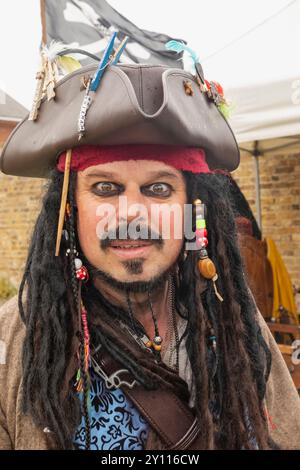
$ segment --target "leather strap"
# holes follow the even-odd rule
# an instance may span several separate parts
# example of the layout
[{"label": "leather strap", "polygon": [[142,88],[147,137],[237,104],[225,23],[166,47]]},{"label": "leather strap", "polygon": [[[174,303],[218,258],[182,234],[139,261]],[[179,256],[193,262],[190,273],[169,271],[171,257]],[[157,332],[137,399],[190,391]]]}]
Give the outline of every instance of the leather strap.
[{"label": "leather strap", "polygon": [[[168,449],[172,449],[181,450],[188,449],[198,436],[200,430],[198,421],[193,414],[192,410],[172,392],[164,389],[154,390],[148,390],[137,384],[132,388],[126,385],[122,385],[122,389],[136,407],[166,444]],[[123,370],[121,365],[116,361],[102,348],[101,348],[96,357],[98,363],[105,374],[109,377],[115,375],[118,371]],[[132,384],[135,381],[129,370],[122,374],[122,380]]]}]

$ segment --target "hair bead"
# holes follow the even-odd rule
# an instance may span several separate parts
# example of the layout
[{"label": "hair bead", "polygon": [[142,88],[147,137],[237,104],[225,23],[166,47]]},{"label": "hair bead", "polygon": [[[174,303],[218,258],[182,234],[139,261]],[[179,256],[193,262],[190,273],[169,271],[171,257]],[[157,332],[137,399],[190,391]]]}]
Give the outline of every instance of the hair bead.
[{"label": "hair bead", "polygon": [[205,214],[205,206],[199,198],[194,201],[195,215],[196,219],[195,223],[196,227],[196,245],[199,250],[197,265],[200,274],[206,279],[212,280],[216,297],[217,297],[222,303],[223,299],[217,289],[216,282],[218,278],[215,265],[212,260],[208,257],[208,253],[206,249],[208,242],[208,231],[206,227]]}]

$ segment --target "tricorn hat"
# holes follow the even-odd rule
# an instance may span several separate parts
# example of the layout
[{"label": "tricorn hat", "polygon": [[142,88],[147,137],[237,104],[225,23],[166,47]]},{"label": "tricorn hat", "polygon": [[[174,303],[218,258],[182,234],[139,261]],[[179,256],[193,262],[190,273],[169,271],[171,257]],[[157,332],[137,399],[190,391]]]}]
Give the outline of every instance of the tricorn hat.
[{"label": "tricorn hat", "polygon": [[[13,175],[35,177],[48,177],[50,171],[55,165],[60,154],[68,149],[83,145],[162,144],[198,147],[205,150],[207,162],[211,169],[219,168],[231,171],[237,168],[240,157],[238,145],[229,124],[219,109],[213,95],[199,80],[197,76],[178,68],[172,68],[162,65],[130,64],[108,65],[96,91],[86,90],[97,69],[97,64],[83,67],[62,78],[55,87],[55,98],[48,100],[43,97],[37,120],[24,119],[14,130],[9,137],[3,149],[0,159],[0,168],[2,172]],[[89,105],[83,105],[85,97],[89,92]],[[79,133],[78,126],[85,130]]]}]

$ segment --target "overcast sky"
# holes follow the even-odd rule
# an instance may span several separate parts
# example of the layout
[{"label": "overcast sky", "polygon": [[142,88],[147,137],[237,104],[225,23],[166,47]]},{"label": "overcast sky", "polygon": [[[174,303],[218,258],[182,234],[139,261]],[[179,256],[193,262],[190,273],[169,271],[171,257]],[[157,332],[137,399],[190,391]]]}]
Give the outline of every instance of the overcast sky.
[{"label": "overcast sky", "polygon": [[[243,84],[248,80],[250,84],[260,79],[270,80],[276,71],[273,65],[278,63],[278,77],[284,74],[288,74],[293,67],[300,73],[299,44],[300,0],[296,1],[291,8],[286,10],[278,17],[268,22],[266,26],[258,28],[243,39],[236,41],[242,34],[251,29],[291,2],[287,0],[252,0],[248,2],[239,0],[190,0],[185,2],[178,0],[109,0],[110,4],[139,27],[183,38],[188,41],[190,47],[197,51],[207,77],[221,82],[224,86]],[[39,0],[2,0],[0,4],[0,87],[24,105],[30,108],[35,84],[35,75],[38,65],[39,56],[38,51],[41,35]],[[230,41],[235,41],[234,45],[223,49]],[[255,57],[261,52],[259,60]],[[289,47],[284,43],[289,40]],[[250,47],[255,43],[255,49]],[[243,70],[248,66],[249,70]]]}]

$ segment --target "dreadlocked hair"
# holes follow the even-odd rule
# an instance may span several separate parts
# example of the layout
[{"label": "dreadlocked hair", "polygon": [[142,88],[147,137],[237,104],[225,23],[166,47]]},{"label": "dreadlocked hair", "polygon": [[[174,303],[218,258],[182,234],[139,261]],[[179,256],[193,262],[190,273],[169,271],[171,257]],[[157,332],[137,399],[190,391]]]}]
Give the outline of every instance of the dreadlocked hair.
[{"label": "dreadlocked hair", "polygon": [[[89,448],[91,439],[87,401],[89,384],[84,365],[83,346],[78,307],[81,296],[88,313],[91,344],[102,346],[148,390],[161,387],[179,389],[182,397],[187,399],[183,381],[174,373],[170,382],[168,372],[149,359],[149,353],[133,354],[129,336],[118,334],[117,322],[120,320],[132,330],[143,333],[143,327],[131,313],[111,304],[91,282],[84,283],[80,293],[74,268],[75,246],[85,266],[90,267],[81,250],[77,236],[75,195],[76,173],[71,171],[69,189],[70,215],[68,221],[69,243],[65,246],[63,239],[59,257],[54,257],[57,225],[63,175],[54,169],[34,230],[19,294],[19,310],[26,327],[23,351],[23,408],[39,426],[48,426],[57,438],[58,448],[71,450],[75,431],[83,414],[85,422],[85,448]],[[221,175],[197,175],[184,172],[189,203],[199,198],[206,204],[209,245],[209,255],[215,263],[219,277],[217,284],[225,302],[219,303],[210,280],[205,289],[196,266],[196,252],[188,251],[187,256],[179,255],[175,294],[175,302],[178,313],[187,320],[185,334],[187,353],[191,364],[195,394],[195,407],[201,430],[200,449],[213,449],[270,448],[263,403],[270,366],[270,354],[256,320],[256,308],[246,284],[237,243],[233,212],[228,197],[228,179]],[[72,383],[66,383],[66,373],[73,354],[72,339],[77,334],[79,338],[79,355],[80,373],[83,380],[83,400],[80,401]],[[211,326],[216,337],[216,351],[212,350],[208,336]],[[94,319],[98,314],[102,321],[95,326]],[[65,247],[70,248],[69,256],[65,257]],[[26,300],[21,300],[26,289]]]},{"label": "dreadlocked hair", "polygon": [[[80,408],[78,399],[71,386],[65,383],[66,370],[73,354],[72,345],[72,340],[76,332],[76,324],[74,320],[74,306],[70,304],[66,279],[70,278],[66,270],[65,254],[55,257],[55,244],[63,176],[59,171],[54,170],[43,199],[42,208],[35,225],[33,233],[23,276],[20,286],[18,300],[20,315],[26,327],[26,333],[23,345],[22,363],[23,373],[23,391],[22,404],[23,412],[31,416],[36,424],[41,427],[46,427],[51,431],[59,447],[65,449],[73,448],[72,441],[74,429],[80,418]],[[72,290],[75,295],[75,289],[72,277]],[[25,292],[26,298],[22,300]],[[66,393],[62,394],[63,389]]]},{"label": "dreadlocked hair", "polygon": [[[196,408],[203,435],[203,448],[238,449],[249,449],[253,448],[268,449],[270,445],[263,402],[266,390],[266,383],[270,372],[271,354],[265,342],[256,318],[257,314],[255,304],[247,286],[243,270],[243,265],[239,250],[234,220],[234,213],[230,201],[228,178],[220,174],[202,174],[194,175],[184,171],[189,204],[199,197],[205,205],[208,234],[208,252],[216,267],[218,275],[218,287],[225,301],[221,302],[216,298],[212,281],[207,281],[207,288],[201,294],[200,285],[200,276],[196,264],[197,252],[188,250],[186,259],[180,263],[180,276],[178,294],[180,303],[187,306],[186,346],[193,373],[194,386],[196,391]],[[212,351],[206,339],[207,321],[212,325],[216,338],[216,349],[214,361],[211,360]]]},{"label": "dreadlocked hair", "polygon": [[229,196],[231,204],[233,208],[233,212],[238,216],[246,217],[251,223],[253,235],[256,239],[261,240],[262,238],[262,234],[249,204],[243,193],[237,183],[231,175],[227,174],[226,176],[229,180]]},{"label": "dreadlocked hair", "polygon": [[69,183],[69,208],[68,231],[70,239],[70,248],[69,255],[71,279],[71,285],[74,303],[74,311],[78,310],[79,322],[79,327],[78,334],[80,341],[79,356],[80,374],[83,384],[82,409],[85,425],[85,446],[86,450],[90,450],[91,438],[91,428],[88,408],[90,388],[89,377],[85,366],[84,347],[83,326],[81,314],[81,287],[79,291],[76,275],[75,259],[76,247],[75,212],[76,206],[74,198],[75,198],[75,178],[73,173]]}]

